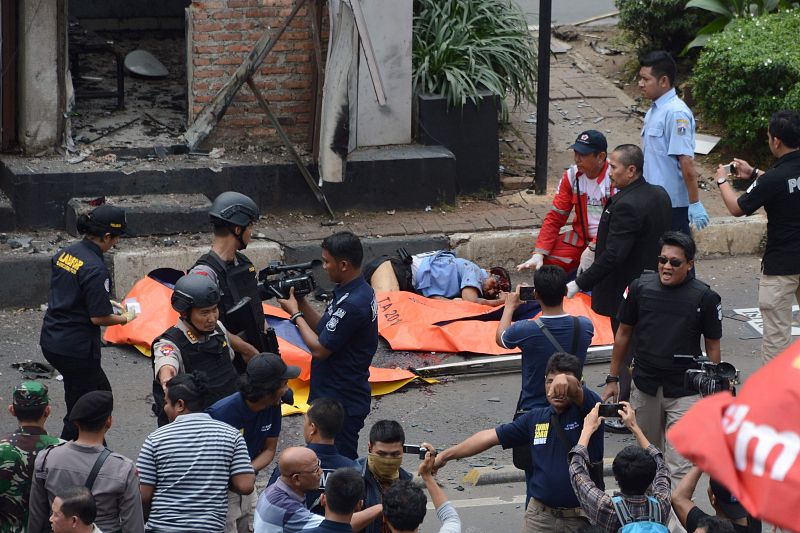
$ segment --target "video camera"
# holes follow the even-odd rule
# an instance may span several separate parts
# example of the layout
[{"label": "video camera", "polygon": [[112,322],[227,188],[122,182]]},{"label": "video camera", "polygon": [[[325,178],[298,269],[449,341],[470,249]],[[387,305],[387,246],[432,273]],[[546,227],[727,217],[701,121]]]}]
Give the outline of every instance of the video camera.
[{"label": "video camera", "polygon": [[735,385],[739,383],[740,371],[730,363],[724,362],[716,363],[704,356],[682,355],[674,355],[674,362],[697,367],[686,370],[684,376],[684,388],[698,393],[703,397],[730,389],[735,396]]},{"label": "video camera", "polygon": [[290,290],[293,286],[295,296],[302,296],[312,293],[317,286],[310,269],[321,266],[321,260],[316,259],[309,262],[287,265],[277,261],[270,262],[268,266],[260,271],[258,275],[260,295],[263,301],[274,297],[285,299],[289,297]]}]

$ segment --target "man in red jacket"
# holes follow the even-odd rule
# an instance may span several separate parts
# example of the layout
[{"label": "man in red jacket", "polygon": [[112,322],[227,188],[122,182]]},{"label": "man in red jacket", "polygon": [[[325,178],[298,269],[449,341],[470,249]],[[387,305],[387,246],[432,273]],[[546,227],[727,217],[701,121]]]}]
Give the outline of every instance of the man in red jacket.
[{"label": "man in red jacket", "polygon": [[[575,163],[565,171],[561,180],[551,209],[546,216],[536,241],[534,253],[530,259],[517,266],[518,271],[525,269],[539,269],[544,263],[560,266],[568,273],[587,269],[594,261],[594,249],[599,221],[604,206],[615,190],[611,184],[607,159],[607,140],[603,134],[595,130],[581,132],[572,146]],[[559,230],[566,225],[573,208],[576,213],[571,223],[572,227],[562,234]]]}]

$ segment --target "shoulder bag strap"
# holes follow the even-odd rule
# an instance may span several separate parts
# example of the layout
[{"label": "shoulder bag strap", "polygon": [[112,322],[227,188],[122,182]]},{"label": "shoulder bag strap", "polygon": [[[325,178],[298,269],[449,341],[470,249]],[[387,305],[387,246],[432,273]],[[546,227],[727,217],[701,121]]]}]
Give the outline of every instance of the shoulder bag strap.
[{"label": "shoulder bag strap", "polygon": [[97,458],[93,466],[85,483],[85,487],[91,491],[97,476],[102,466],[108,457],[112,453],[108,448],[104,448],[103,450]]},{"label": "shoulder bag strap", "polygon": [[578,317],[573,316],[573,330],[571,351],[570,354],[575,355],[577,354],[578,343],[581,332],[581,328],[580,323]]},{"label": "shoulder bag strap", "polygon": [[557,351],[562,352],[564,351],[563,347],[561,346],[555,338],[549,331],[544,324],[540,318],[536,318],[534,321],[540,329],[545,336]]},{"label": "shoulder bag strap", "polygon": [[567,449],[567,452],[573,448],[574,444],[571,444],[564,430],[560,425],[556,413],[552,413],[550,420],[551,425],[556,433],[558,437]]}]

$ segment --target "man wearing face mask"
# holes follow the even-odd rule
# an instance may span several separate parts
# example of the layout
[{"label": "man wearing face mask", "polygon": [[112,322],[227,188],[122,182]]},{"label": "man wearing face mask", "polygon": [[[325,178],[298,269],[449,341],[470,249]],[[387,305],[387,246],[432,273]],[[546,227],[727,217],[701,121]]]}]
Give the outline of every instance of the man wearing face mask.
[{"label": "man wearing face mask", "polygon": [[[580,133],[571,148],[574,152],[574,164],[564,172],[550,210],[547,214],[538,235],[532,257],[516,267],[518,271],[525,269],[539,269],[543,264],[560,266],[569,274],[578,269],[578,274],[593,264],[598,225],[604,207],[615,190],[611,183],[610,170],[607,158],[607,141],[604,135],[596,130],[588,130]],[[566,232],[560,232],[567,225],[569,216],[574,209],[575,215]]]},{"label": "man wearing face mask", "polygon": [[[370,507],[377,504],[382,504],[382,496],[385,490],[397,480],[410,480],[413,476],[401,467],[403,459],[403,446],[405,439],[403,428],[396,420],[380,420],[374,424],[370,430],[368,445],[368,456],[359,458],[357,462],[363,474],[365,482],[365,507]],[[384,524],[380,516],[364,529],[364,533],[384,533]]]}]

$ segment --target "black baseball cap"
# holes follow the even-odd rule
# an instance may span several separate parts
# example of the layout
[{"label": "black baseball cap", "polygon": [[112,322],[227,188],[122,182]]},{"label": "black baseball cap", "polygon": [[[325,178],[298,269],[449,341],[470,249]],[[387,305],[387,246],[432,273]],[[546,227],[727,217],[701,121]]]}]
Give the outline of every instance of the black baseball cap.
[{"label": "black baseball cap", "polygon": [[606,137],[600,132],[596,130],[586,130],[578,135],[574,144],[570,146],[570,148],[584,155],[592,153],[602,152],[606,152],[608,147]]},{"label": "black baseball cap", "polygon": [[126,232],[126,218],[125,211],[121,208],[107,204],[103,204],[94,209],[88,216],[97,226],[102,228],[107,232],[113,235],[120,235]]},{"label": "black baseball cap", "polygon": [[297,378],[300,374],[300,368],[296,366],[287,366],[278,355],[271,353],[260,353],[253,357],[247,364],[246,373],[249,379],[253,381],[262,382],[277,380]]},{"label": "black baseball cap", "polygon": [[716,499],[717,503],[729,519],[736,520],[744,518],[748,515],[746,511],[738,500],[728,489],[718,482],[712,479],[711,479],[709,484],[710,488]]}]

